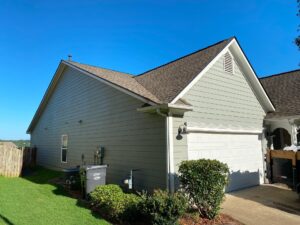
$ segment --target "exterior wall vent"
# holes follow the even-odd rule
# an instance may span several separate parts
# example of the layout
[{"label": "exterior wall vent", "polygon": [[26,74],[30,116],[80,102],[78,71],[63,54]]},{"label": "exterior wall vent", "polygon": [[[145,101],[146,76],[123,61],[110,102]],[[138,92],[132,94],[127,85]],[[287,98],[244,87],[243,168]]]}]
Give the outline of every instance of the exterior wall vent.
[{"label": "exterior wall vent", "polygon": [[224,67],[224,71],[229,73],[232,74],[234,73],[234,68],[233,59],[232,55],[228,52],[226,54],[225,52],[223,66]]}]

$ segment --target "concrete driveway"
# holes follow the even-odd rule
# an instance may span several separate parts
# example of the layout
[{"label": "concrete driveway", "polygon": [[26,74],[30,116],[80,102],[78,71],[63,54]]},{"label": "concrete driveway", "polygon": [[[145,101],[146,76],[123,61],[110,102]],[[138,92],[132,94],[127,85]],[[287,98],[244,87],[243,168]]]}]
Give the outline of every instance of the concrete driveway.
[{"label": "concrete driveway", "polygon": [[222,212],[227,214],[247,225],[300,225],[300,203],[299,196],[294,192],[286,188],[273,185],[263,185],[230,193],[226,194],[226,199],[222,206]]}]

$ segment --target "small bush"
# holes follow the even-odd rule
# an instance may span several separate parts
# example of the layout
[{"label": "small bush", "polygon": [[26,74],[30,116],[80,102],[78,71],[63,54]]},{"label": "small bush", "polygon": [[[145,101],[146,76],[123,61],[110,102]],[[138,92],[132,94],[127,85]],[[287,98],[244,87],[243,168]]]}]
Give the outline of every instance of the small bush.
[{"label": "small bush", "polygon": [[152,195],[143,194],[142,199],[140,205],[141,210],[143,215],[149,218],[154,225],[172,225],[177,224],[177,219],[184,214],[187,208],[187,199],[183,194],[179,193],[171,194],[165,191],[160,190],[156,190]]},{"label": "small bush", "polygon": [[139,205],[141,201],[141,197],[134,194],[124,194],[124,204],[125,208],[121,216],[122,220],[125,221],[133,221],[139,218],[141,214],[139,210]]},{"label": "small bush", "polygon": [[141,198],[139,196],[132,194],[125,194],[122,190],[118,185],[102,185],[104,186],[99,186],[90,194],[92,205],[96,206],[101,212],[109,218],[117,221],[122,220],[129,220],[133,218],[137,213],[137,207],[139,203]]},{"label": "small bush", "polygon": [[187,194],[191,203],[196,206],[201,216],[206,218],[213,219],[219,212],[221,204],[224,198],[224,193],[225,187],[228,182],[228,178],[229,170],[227,165],[216,160],[211,160],[201,159],[197,160],[183,161],[179,168],[179,176],[181,184],[183,189]]}]

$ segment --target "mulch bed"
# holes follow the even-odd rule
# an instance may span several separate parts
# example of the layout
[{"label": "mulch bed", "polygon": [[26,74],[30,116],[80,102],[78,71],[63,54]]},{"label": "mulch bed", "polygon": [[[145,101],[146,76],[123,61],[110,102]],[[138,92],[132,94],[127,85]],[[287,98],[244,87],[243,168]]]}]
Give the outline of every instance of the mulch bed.
[{"label": "mulch bed", "polygon": [[[195,212],[191,212],[186,214],[181,218],[179,220],[179,224],[182,225],[244,225],[244,224],[236,220],[230,216],[222,213],[218,215],[215,219],[211,220],[203,218],[202,218]],[[63,186],[66,191],[69,195],[71,197],[76,199],[82,204],[89,208],[94,212],[99,214],[105,219],[109,221],[109,219],[99,211],[99,209],[94,208],[90,206],[89,202],[82,198],[82,195],[80,191],[76,190],[71,190],[67,187],[66,186],[63,178],[57,178],[50,181],[50,183],[54,183],[54,184]],[[136,222],[124,223],[114,223],[113,221],[113,224],[118,225],[151,225],[146,221],[134,221]]]},{"label": "mulch bed", "polygon": [[197,214],[187,214],[182,217],[179,221],[180,224],[183,225],[244,225],[244,224],[236,220],[228,215],[221,213],[215,219],[211,220],[199,217]]}]

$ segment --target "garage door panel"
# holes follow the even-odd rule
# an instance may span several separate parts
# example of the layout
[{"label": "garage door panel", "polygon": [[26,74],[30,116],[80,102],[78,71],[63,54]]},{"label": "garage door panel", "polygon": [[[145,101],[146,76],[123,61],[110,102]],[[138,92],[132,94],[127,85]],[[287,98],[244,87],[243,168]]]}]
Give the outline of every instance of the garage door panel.
[{"label": "garage door panel", "polygon": [[227,189],[227,191],[235,190],[251,186],[257,185],[263,182],[263,165],[261,147],[261,141],[259,135],[255,134],[227,134],[205,133],[190,133],[188,136],[188,159],[216,159],[228,164],[230,171],[230,183]]}]

